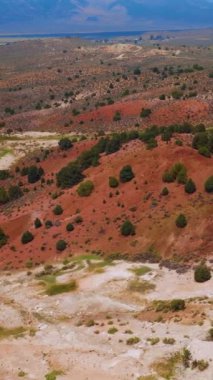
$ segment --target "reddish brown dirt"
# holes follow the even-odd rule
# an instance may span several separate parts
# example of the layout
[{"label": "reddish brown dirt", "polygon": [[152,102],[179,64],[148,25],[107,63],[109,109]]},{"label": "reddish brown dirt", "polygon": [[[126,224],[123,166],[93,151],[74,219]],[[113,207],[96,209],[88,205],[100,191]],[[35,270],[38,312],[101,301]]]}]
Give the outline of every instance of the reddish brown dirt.
[{"label": "reddish brown dirt", "polygon": [[[141,141],[134,141],[128,144],[115,154],[101,157],[101,163],[98,167],[89,169],[85,172],[86,176],[94,182],[95,190],[89,198],[80,198],[76,192],[76,187],[63,191],[61,196],[53,201],[50,194],[59,190],[53,185],[43,187],[39,184],[35,184],[36,191],[31,191],[17,204],[10,207],[7,212],[0,215],[0,224],[9,237],[9,244],[1,249],[0,258],[0,267],[6,268],[23,266],[30,257],[35,263],[44,262],[50,258],[62,257],[56,251],[55,245],[58,239],[65,239],[68,243],[68,247],[62,256],[81,253],[99,251],[106,254],[117,253],[127,253],[132,254],[139,253],[149,250],[151,246],[164,257],[176,256],[189,260],[193,257],[207,256],[212,253],[213,245],[212,235],[213,225],[212,215],[213,209],[212,195],[204,192],[204,182],[212,174],[213,158],[209,159],[201,156],[186,143],[181,147],[176,146],[174,140],[167,144],[159,140],[159,146],[150,152]],[[165,184],[161,181],[163,172],[177,161],[183,162],[187,168],[188,174],[195,182],[197,187],[197,193],[188,196],[184,191],[184,187],[175,183],[166,185],[171,193],[166,197],[159,196]],[[45,171],[47,179],[54,178],[55,173],[63,166],[73,159],[82,151],[89,148],[95,142],[80,142],[63,158],[63,154],[56,151],[45,161],[41,164]],[[128,183],[119,185],[118,189],[110,189],[108,183],[109,176],[119,176],[120,169],[127,164],[131,164],[136,178]],[[120,226],[125,219],[129,219],[136,225],[136,236],[122,237],[120,233]],[[52,220],[56,225],[49,229],[43,227],[35,231],[33,223],[37,216],[43,221]],[[175,225],[176,216],[180,213],[184,213],[188,220],[188,226],[184,229],[178,229]],[[23,246],[20,241],[22,233],[27,230],[32,231],[35,237],[33,242]],[[75,230],[69,234],[66,230],[67,222],[73,222],[79,212],[83,219],[83,224],[75,224]],[[65,212],[60,216],[55,216],[52,211],[56,204],[61,204]]]}]

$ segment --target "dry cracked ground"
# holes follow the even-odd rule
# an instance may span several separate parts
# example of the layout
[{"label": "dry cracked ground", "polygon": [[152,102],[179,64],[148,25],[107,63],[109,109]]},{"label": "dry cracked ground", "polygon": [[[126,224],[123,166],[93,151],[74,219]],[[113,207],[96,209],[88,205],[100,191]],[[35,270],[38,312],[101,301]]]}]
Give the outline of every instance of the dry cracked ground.
[{"label": "dry cracked ground", "polygon": [[[1,288],[0,331],[0,380],[16,380],[23,378],[27,380],[68,380],[72,379],[85,380],[159,380],[163,379],[212,380],[213,366],[213,349],[211,323],[213,319],[213,286],[213,279],[203,284],[194,282],[193,271],[181,274],[160,267],[156,264],[147,265],[118,261],[111,262],[95,256],[82,256],[66,259],[63,263],[59,262],[34,269],[10,273],[2,272],[0,283]],[[185,304],[181,311],[174,305],[173,299],[183,300]]]}]

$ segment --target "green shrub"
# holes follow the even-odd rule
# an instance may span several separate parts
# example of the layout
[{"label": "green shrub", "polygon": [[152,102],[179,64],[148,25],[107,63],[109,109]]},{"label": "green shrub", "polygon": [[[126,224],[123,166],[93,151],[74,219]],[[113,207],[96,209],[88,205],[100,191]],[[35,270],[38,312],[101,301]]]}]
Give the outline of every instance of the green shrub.
[{"label": "green shrub", "polygon": [[67,248],[67,244],[66,241],[62,240],[58,240],[60,241],[57,241],[56,246],[57,251],[63,252],[61,251],[63,251]]},{"label": "green shrub", "polygon": [[205,185],[205,191],[209,193],[212,193],[213,191],[213,176],[211,176],[206,180]]},{"label": "green shrub", "polygon": [[150,110],[152,109],[144,108],[141,110],[140,117],[142,118],[146,118],[150,116],[152,111]]},{"label": "green shrub", "polygon": [[195,268],[194,275],[194,280],[199,283],[202,283],[207,281],[211,279],[211,272],[209,268],[205,265],[203,264],[201,264]]},{"label": "green shrub", "polygon": [[185,192],[189,194],[191,194],[195,192],[196,192],[196,186],[192,179],[188,179],[185,185]]},{"label": "green shrub", "polygon": [[135,226],[130,222],[132,221],[126,220],[121,227],[121,233],[123,236],[127,236],[134,235],[135,233]]},{"label": "green shrub", "polygon": [[61,284],[54,283],[49,285],[46,290],[46,294],[50,295],[48,296],[53,296],[59,294],[66,293],[72,291],[74,291],[77,287],[76,281],[74,280],[72,280],[68,283],[59,283]]},{"label": "green shrub", "polygon": [[7,244],[8,238],[4,232],[2,228],[0,228],[0,248]]},{"label": "green shrub", "polygon": [[163,196],[167,196],[169,193],[169,191],[167,187],[164,187],[162,191],[161,192],[162,197]]},{"label": "green shrub", "polygon": [[34,222],[34,225],[36,229],[40,228],[42,225],[42,223],[40,219],[38,218],[36,218]]},{"label": "green shrub", "polygon": [[63,168],[58,172],[56,176],[57,182],[57,186],[63,188],[63,189],[68,188],[70,188],[81,182],[84,177],[84,176],[82,173],[79,165],[75,163],[73,163]]},{"label": "green shrub", "polygon": [[109,177],[109,186],[112,188],[117,188],[119,186],[119,182],[117,178],[113,177]]},{"label": "green shrub", "polygon": [[7,192],[4,187],[0,187],[0,204],[4,204],[8,202],[9,201],[9,197]]},{"label": "green shrub", "polygon": [[59,215],[63,214],[63,209],[60,205],[56,205],[53,210],[53,213],[58,216]]},{"label": "green shrub", "polygon": [[116,111],[114,117],[113,116],[113,121],[115,121],[116,122],[121,120],[121,113],[118,111]]},{"label": "green shrub", "polygon": [[199,154],[205,157],[209,158],[211,157],[211,153],[208,148],[207,146],[200,146],[198,150]]},{"label": "green shrub", "polygon": [[170,307],[172,311],[177,311],[184,310],[185,308],[185,301],[181,299],[175,299],[171,301]]},{"label": "green shrub", "polygon": [[92,181],[88,180],[89,181],[86,181],[80,184],[77,190],[78,195],[82,197],[86,197],[90,195],[94,189],[94,185]]},{"label": "green shrub", "polygon": [[5,180],[9,178],[10,176],[10,174],[8,170],[0,170],[0,180]]},{"label": "green shrub", "polygon": [[48,229],[52,227],[53,225],[52,221],[51,220],[47,220],[46,222],[45,220],[45,227]]},{"label": "green shrub", "polygon": [[185,228],[187,225],[187,220],[184,214],[180,214],[176,219],[176,226],[179,228]]},{"label": "green shrub", "polygon": [[32,240],[33,242],[34,237],[32,233],[28,231],[24,232],[21,238],[22,245],[23,244],[27,244],[31,242]]},{"label": "green shrub", "polygon": [[120,172],[120,180],[123,184],[124,183],[131,181],[134,177],[134,174],[130,165],[126,165],[128,166],[124,166]]},{"label": "green shrub", "polygon": [[68,232],[72,232],[74,229],[74,227],[72,223],[68,223],[66,227],[66,229]]},{"label": "green shrub", "polygon": [[163,182],[168,183],[170,183],[174,182],[174,177],[172,172],[170,171],[165,171],[162,177]]},{"label": "green shrub", "polygon": [[132,345],[136,344],[140,342],[140,339],[137,337],[132,337],[128,339],[127,338],[126,344],[128,345]]},{"label": "green shrub", "polygon": [[28,182],[31,184],[33,184],[40,180],[41,178],[44,174],[44,172],[42,168],[41,167],[39,168],[35,166],[32,166],[28,168],[28,173],[27,171],[28,178]]},{"label": "green shrub", "polygon": [[20,187],[18,186],[10,186],[8,191],[8,195],[10,200],[16,200],[22,197],[23,195],[23,193]]},{"label": "green shrub", "polygon": [[62,138],[59,142],[58,144],[61,150],[69,150],[73,145],[70,139],[68,138]]}]

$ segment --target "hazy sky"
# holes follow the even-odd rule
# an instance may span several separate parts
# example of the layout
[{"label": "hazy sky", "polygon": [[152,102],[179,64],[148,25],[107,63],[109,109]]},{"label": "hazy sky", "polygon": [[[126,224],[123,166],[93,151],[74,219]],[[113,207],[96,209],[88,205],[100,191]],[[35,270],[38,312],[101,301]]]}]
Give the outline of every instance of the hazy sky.
[{"label": "hazy sky", "polygon": [[38,33],[70,32],[138,30],[165,29],[175,29],[189,27],[206,27],[213,26],[213,0],[0,0],[0,33],[11,33],[16,32],[25,33],[29,32]]}]

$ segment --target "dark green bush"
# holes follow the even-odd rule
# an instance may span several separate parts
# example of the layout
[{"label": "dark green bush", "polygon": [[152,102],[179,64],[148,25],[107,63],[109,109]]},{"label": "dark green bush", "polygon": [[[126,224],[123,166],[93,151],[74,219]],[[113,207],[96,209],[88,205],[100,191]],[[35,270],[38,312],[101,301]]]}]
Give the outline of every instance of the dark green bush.
[{"label": "dark green bush", "polygon": [[1,227],[0,230],[0,248],[7,244],[8,238],[6,234],[5,233]]},{"label": "dark green bush", "polygon": [[195,268],[194,275],[194,280],[197,282],[202,283],[207,281],[211,279],[211,272],[209,268],[204,264],[201,264]]},{"label": "dark green bush", "polygon": [[9,178],[10,176],[10,174],[8,170],[0,170],[0,180],[5,180]]},{"label": "dark green bush", "polygon": [[35,183],[41,179],[41,178],[44,174],[44,172],[42,168],[41,167],[39,168],[35,166],[32,166],[28,168],[28,174],[27,172],[28,178],[28,182],[31,184]]},{"label": "dark green bush", "polygon": [[47,220],[46,222],[45,220],[45,227],[48,229],[52,227],[53,225],[52,221],[51,220]]},{"label": "dark green bush", "polygon": [[33,242],[34,237],[32,233],[28,231],[27,231],[22,235],[21,240],[22,244],[27,244],[31,242],[32,240]]},{"label": "dark green bush", "polygon": [[10,200],[16,200],[22,197],[23,195],[23,193],[20,187],[18,185],[16,186],[10,186],[8,191],[8,195]]},{"label": "dark green bush", "polygon": [[60,252],[64,251],[67,247],[67,243],[63,240],[59,240],[56,244],[56,247],[57,251],[61,251]]},{"label": "dark green bush", "polygon": [[53,212],[55,215],[59,215],[63,214],[63,209],[60,205],[56,205],[53,210]]},{"label": "dark green bush", "polygon": [[172,172],[170,171],[165,171],[162,177],[163,182],[168,183],[170,183],[174,182],[174,177]]},{"label": "dark green bush", "polygon": [[36,229],[40,228],[42,225],[42,223],[40,219],[38,218],[36,218],[34,222],[34,225]]},{"label": "dark green bush", "polygon": [[185,301],[181,299],[175,299],[171,301],[170,306],[171,310],[173,311],[177,311],[184,310],[185,308]]},{"label": "dark green bush", "polygon": [[162,191],[161,192],[162,197],[163,196],[167,196],[169,193],[169,191],[167,187],[164,187]]},{"label": "dark green bush", "polygon": [[94,185],[92,181],[88,180],[80,184],[77,190],[78,195],[82,197],[87,197],[91,194],[94,189]]},{"label": "dark green bush", "polygon": [[205,191],[209,193],[212,193],[213,191],[213,176],[210,176],[206,181],[204,187],[205,185]]},{"label": "dark green bush", "polygon": [[7,192],[4,187],[0,187],[0,204],[4,204],[8,202],[9,201],[9,197]]},{"label": "dark green bush", "polygon": [[141,110],[140,117],[142,118],[146,118],[150,116],[152,111],[150,110],[152,109],[144,108]]},{"label": "dark green bush", "polygon": [[121,233],[123,236],[127,236],[134,235],[135,233],[135,226],[130,222],[132,221],[126,220],[121,227]]},{"label": "dark green bush", "polygon": [[72,232],[74,229],[74,227],[72,223],[68,223],[66,227],[66,229],[68,232]]},{"label": "dark green bush", "polygon": [[205,157],[209,158],[211,157],[211,153],[208,148],[207,146],[200,146],[198,150],[199,154]]},{"label": "dark green bush", "polygon": [[73,145],[70,139],[68,138],[62,138],[59,142],[58,144],[61,150],[69,150]]},{"label": "dark green bush", "polygon": [[176,219],[176,226],[179,228],[185,228],[187,225],[187,220],[184,214],[180,214]]},{"label": "dark green bush", "polygon": [[109,177],[109,186],[112,188],[117,188],[119,186],[119,182],[117,178],[113,177]]},{"label": "dark green bush", "polygon": [[185,192],[189,194],[191,194],[195,192],[196,192],[196,186],[192,179],[188,179],[185,185]]},{"label": "dark green bush", "polygon": [[68,188],[70,188],[81,182],[84,177],[79,166],[75,163],[73,163],[63,168],[58,172],[56,176],[57,180],[57,186],[63,188],[63,189]]},{"label": "dark green bush", "polygon": [[120,176],[119,174],[120,180],[123,184],[124,183],[131,181],[134,177],[134,174],[130,165],[126,165],[128,166],[124,166],[120,172]]},{"label": "dark green bush", "polygon": [[113,116],[113,121],[115,121],[116,122],[121,120],[121,113],[118,111],[116,111],[114,117]]}]

